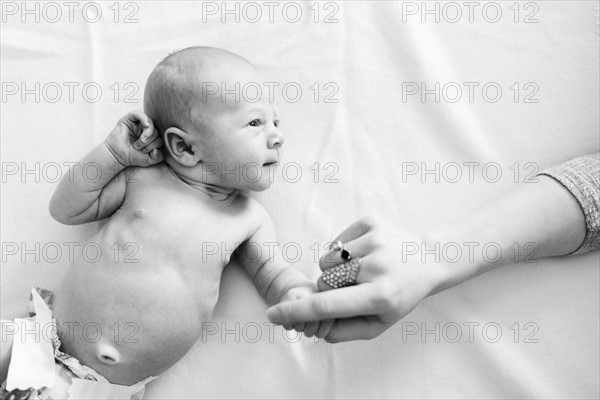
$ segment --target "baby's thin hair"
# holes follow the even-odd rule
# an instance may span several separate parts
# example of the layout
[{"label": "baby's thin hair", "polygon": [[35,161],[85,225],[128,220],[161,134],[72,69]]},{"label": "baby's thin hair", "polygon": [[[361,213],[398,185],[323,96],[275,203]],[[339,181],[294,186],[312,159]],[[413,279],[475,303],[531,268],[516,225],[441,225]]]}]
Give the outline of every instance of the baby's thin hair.
[{"label": "baby's thin hair", "polygon": [[[144,109],[146,113],[154,122],[161,135],[170,127],[177,127],[183,130],[183,126],[191,122],[192,112],[201,93],[201,87],[200,82],[205,78],[204,74],[209,68],[224,62],[241,62],[253,66],[248,60],[234,53],[220,48],[204,46],[193,46],[172,52],[160,61],[149,76],[146,84],[144,96]],[[198,107],[201,112],[204,107]]]}]

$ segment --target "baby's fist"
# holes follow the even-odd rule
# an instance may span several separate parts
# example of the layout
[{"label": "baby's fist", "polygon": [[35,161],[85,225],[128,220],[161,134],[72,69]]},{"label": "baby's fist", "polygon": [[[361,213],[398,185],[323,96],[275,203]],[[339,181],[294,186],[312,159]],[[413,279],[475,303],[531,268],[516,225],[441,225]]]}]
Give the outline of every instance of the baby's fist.
[{"label": "baby's fist", "polygon": [[318,292],[316,286],[299,286],[290,289],[284,294],[280,300],[280,302],[292,301],[301,299],[312,295]]},{"label": "baby's fist", "polygon": [[[311,337],[315,336],[321,339],[328,339],[330,335],[334,334],[337,328],[337,320],[325,320],[321,321],[296,322],[288,325],[284,325],[285,330],[289,330],[293,329],[299,332],[303,332],[306,337]],[[314,287],[310,286],[305,286],[295,287],[287,291],[282,297],[280,302],[293,301],[299,300],[317,294],[318,290],[315,285]]]},{"label": "baby's fist", "polygon": [[156,164],[163,160],[163,154],[161,148],[163,143],[159,136],[159,132],[155,129],[152,121],[143,111],[135,110],[122,117],[105,141],[106,146],[118,162],[125,167],[130,166],[139,166],[144,167]]}]

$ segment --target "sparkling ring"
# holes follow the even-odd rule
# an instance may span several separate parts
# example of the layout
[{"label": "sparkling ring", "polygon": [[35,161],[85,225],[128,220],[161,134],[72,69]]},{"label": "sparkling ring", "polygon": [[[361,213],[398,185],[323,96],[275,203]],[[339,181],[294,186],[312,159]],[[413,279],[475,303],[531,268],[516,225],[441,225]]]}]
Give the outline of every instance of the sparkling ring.
[{"label": "sparkling ring", "polygon": [[341,258],[347,261],[351,261],[352,260],[352,256],[350,252],[345,248],[343,248],[341,252]]},{"label": "sparkling ring", "polygon": [[341,252],[341,258],[346,261],[350,261],[352,258],[351,252],[346,249],[344,244],[340,241],[339,240],[335,242],[334,242],[330,245],[330,249]]},{"label": "sparkling ring", "polygon": [[342,287],[356,285],[357,283],[356,279],[360,268],[360,256],[342,264],[328,269],[322,274],[323,281],[333,288],[340,288]]},{"label": "sparkling ring", "polygon": [[344,248],[344,244],[339,240],[335,242],[332,242],[329,248],[332,250],[337,251],[339,251],[343,249]]}]

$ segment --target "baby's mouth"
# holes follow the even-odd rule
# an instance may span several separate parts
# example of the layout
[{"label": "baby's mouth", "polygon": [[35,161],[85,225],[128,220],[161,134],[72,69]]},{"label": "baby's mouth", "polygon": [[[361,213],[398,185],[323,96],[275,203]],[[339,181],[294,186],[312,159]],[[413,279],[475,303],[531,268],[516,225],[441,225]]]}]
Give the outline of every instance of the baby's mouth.
[{"label": "baby's mouth", "polygon": [[277,153],[271,155],[276,155],[277,157],[275,160],[275,161],[268,162],[263,164],[263,168],[264,167],[276,166],[279,165],[279,161],[281,158],[281,151],[278,146],[277,151]]}]

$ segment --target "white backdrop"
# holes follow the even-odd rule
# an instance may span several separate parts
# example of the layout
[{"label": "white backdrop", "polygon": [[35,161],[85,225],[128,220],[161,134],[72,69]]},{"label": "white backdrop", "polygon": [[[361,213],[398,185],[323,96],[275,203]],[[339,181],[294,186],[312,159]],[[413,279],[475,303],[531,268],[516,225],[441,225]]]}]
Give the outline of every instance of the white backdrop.
[{"label": "white backdrop", "polygon": [[[47,207],[59,175],[108,134],[120,116],[133,108],[141,108],[145,81],[155,64],[172,51],[196,44],[223,47],[248,58],[279,85],[273,94],[280,107],[286,140],[283,163],[270,190],[256,196],[271,212],[292,265],[316,279],[315,252],[352,221],[369,213],[416,232],[465,214],[526,180],[531,172],[599,149],[599,19],[598,1],[480,2],[470,6],[463,3],[382,1],[242,3],[238,2],[122,2],[28,3],[2,2],[2,111],[1,134],[2,178],[2,319],[23,315],[31,285],[56,288],[69,264],[69,242],[75,242],[74,251],[81,251],[97,225],[66,227],[50,219]],[[297,398],[301,397],[470,398],[534,397],[597,398],[599,394],[599,254],[595,253],[502,268],[431,298],[377,340],[334,345],[298,338],[266,323],[265,306],[245,274],[236,265],[226,268],[218,308],[209,332],[182,361],[147,387],[147,398]],[[421,98],[422,89],[433,91]],[[294,263],[298,248],[302,256]]]}]

